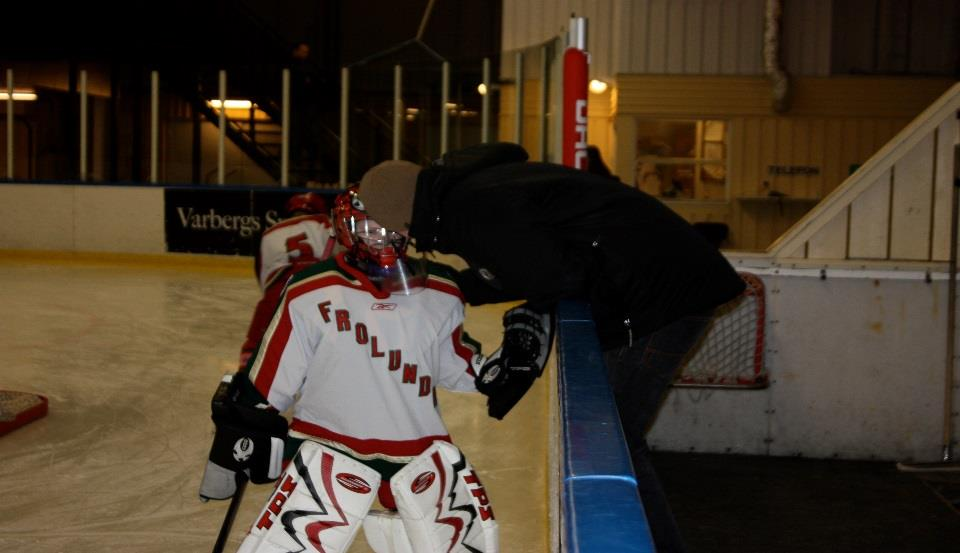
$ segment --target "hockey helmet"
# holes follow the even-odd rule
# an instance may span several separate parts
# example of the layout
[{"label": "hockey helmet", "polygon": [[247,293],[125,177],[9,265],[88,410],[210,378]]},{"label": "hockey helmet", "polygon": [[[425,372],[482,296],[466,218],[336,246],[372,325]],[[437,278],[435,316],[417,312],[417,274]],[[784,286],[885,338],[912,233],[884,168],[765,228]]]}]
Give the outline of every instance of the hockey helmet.
[{"label": "hockey helmet", "polygon": [[314,192],[308,192],[295,195],[289,198],[285,206],[286,213],[289,215],[299,212],[314,214],[324,214],[328,212],[328,207],[327,202],[321,195]]},{"label": "hockey helmet", "polygon": [[394,294],[409,295],[422,289],[426,280],[425,262],[419,258],[411,258],[407,256],[408,235],[404,232],[384,228],[368,216],[356,188],[354,187],[336,198],[333,212],[335,231],[338,240],[348,251],[348,257],[352,264],[365,273],[380,290]]}]

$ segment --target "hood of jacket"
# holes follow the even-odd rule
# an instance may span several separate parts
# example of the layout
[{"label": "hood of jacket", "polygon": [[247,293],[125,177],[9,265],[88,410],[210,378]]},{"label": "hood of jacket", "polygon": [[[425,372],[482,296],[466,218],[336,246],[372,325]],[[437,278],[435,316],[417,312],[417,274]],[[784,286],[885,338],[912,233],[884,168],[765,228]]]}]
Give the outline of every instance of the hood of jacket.
[{"label": "hood of jacket", "polygon": [[499,164],[523,162],[528,160],[529,156],[522,146],[512,143],[498,142],[477,145],[448,153],[419,173],[416,189],[410,233],[415,240],[416,248],[419,252],[435,250],[444,251],[440,236],[440,207],[446,194],[464,178],[473,173]]}]

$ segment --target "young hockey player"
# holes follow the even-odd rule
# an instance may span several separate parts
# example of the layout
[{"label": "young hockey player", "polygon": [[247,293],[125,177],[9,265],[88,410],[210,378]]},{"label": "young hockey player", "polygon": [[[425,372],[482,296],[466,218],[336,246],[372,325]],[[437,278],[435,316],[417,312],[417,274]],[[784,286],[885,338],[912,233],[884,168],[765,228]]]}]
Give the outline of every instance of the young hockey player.
[{"label": "young hockey player", "polygon": [[[217,429],[201,488],[201,497],[223,499],[235,493],[235,476],[242,473],[256,483],[280,478],[276,488],[239,549],[242,553],[314,550],[328,552],[346,552],[362,523],[369,543],[377,552],[497,552],[497,524],[485,492],[469,462],[451,442],[436,403],[435,388],[475,392],[477,372],[495,373],[502,364],[524,362],[541,367],[546,356],[543,322],[520,310],[509,312],[504,346],[486,359],[463,332],[464,302],[448,267],[406,257],[407,234],[383,228],[367,217],[359,196],[352,191],[338,198],[334,212],[338,239],[348,251],[295,273],[286,287],[280,305],[250,363],[214,400],[214,419]],[[297,451],[280,475],[284,433],[287,452]],[[389,512],[370,512],[375,496]],[[292,408],[290,428],[280,413]]]},{"label": "young hockey player", "polygon": [[241,347],[240,368],[244,367],[262,337],[279,302],[283,288],[290,276],[297,271],[332,255],[335,251],[336,241],[333,226],[330,220],[327,201],[314,191],[292,196],[284,206],[287,218],[275,224],[263,232],[255,262],[255,268],[262,293],[251,320],[244,343]]}]

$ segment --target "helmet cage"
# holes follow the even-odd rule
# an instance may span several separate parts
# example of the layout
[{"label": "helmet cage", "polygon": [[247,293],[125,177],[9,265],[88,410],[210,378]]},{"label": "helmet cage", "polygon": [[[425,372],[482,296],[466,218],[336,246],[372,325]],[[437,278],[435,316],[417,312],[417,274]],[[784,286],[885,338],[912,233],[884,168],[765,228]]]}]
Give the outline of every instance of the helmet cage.
[{"label": "helmet cage", "polygon": [[362,271],[383,291],[408,295],[415,292],[424,286],[426,275],[425,264],[419,259],[410,259],[407,255],[408,237],[403,233],[384,228],[368,216],[355,188],[351,189],[337,197],[334,210],[334,215],[337,239],[348,251],[348,255],[353,265]]}]

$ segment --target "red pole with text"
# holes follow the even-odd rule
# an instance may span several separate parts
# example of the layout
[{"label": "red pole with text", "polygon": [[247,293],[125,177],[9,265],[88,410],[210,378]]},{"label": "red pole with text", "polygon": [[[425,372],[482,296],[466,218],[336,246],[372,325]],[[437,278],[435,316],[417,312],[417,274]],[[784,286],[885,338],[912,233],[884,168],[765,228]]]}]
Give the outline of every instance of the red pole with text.
[{"label": "red pole with text", "polygon": [[586,18],[572,18],[569,41],[569,46],[564,53],[563,66],[563,115],[562,160],[564,165],[583,170],[587,170],[587,103],[589,64],[589,54],[585,51],[586,37]]}]

